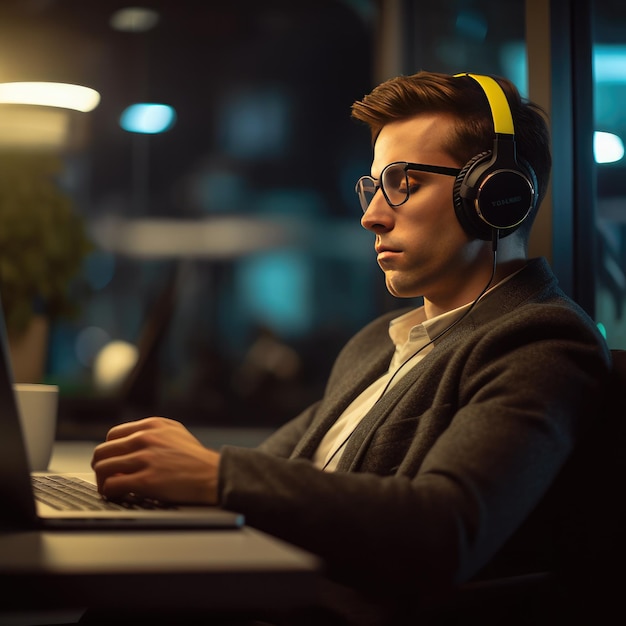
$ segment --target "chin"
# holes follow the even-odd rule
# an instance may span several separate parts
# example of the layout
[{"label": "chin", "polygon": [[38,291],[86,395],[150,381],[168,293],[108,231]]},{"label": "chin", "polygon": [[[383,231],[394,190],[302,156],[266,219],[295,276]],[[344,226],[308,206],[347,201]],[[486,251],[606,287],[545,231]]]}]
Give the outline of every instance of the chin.
[{"label": "chin", "polygon": [[393,283],[387,280],[386,285],[388,291],[393,297],[401,299],[406,299],[418,297],[420,295],[415,290],[408,287],[403,288],[403,287]]}]

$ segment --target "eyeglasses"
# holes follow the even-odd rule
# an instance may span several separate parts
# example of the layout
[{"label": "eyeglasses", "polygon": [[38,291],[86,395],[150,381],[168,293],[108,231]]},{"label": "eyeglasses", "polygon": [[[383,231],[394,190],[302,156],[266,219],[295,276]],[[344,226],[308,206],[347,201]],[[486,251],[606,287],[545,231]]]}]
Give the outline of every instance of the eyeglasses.
[{"label": "eyeglasses", "polygon": [[362,210],[365,213],[376,192],[380,188],[387,203],[392,207],[397,207],[403,204],[408,200],[410,195],[418,186],[415,181],[411,181],[408,172],[417,171],[457,177],[461,170],[454,168],[405,162],[394,162],[389,164],[381,171],[380,182],[370,176],[363,176],[357,181],[355,190],[359,198]]}]

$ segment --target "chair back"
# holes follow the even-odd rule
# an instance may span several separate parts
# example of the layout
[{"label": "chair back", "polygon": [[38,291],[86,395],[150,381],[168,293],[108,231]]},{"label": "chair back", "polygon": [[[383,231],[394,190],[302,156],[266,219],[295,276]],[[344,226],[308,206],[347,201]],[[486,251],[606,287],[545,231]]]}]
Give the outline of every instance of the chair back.
[{"label": "chair back", "polygon": [[581,443],[559,479],[553,492],[554,498],[551,516],[556,538],[552,547],[558,567],[553,571],[540,569],[519,575],[475,581],[465,584],[445,610],[438,609],[432,624],[450,626],[489,626],[513,623],[517,626],[551,626],[556,623],[580,624],[610,623],[612,614],[622,610],[626,563],[626,350],[612,350],[613,365],[604,398],[599,398],[598,423]]},{"label": "chair back", "polygon": [[578,455],[576,480],[572,485],[565,521],[571,533],[567,539],[568,553],[564,563],[564,574],[568,589],[567,597],[579,617],[584,617],[592,623],[601,623],[600,616],[607,619],[621,606],[626,566],[626,350],[611,349],[613,363],[610,381],[598,415],[599,422]]}]

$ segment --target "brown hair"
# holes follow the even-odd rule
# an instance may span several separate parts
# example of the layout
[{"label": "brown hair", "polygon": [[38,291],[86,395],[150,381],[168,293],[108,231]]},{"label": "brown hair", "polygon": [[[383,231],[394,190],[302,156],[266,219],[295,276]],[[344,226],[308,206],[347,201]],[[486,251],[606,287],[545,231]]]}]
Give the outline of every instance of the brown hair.
[{"label": "brown hair", "polygon": [[[493,120],[488,101],[481,87],[472,78],[422,71],[409,76],[400,76],[383,82],[361,100],[352,104],[352,117],[370,126],[373,144],[384,125],[394,121],[406,119],[421,113],[441,112],[451,114],[457,120],[455,133],[446,139],[444,149],[462,166],[475,156],[493,148],[494,131]],[[545,113],[538,105],[522,99],[517,89],[511,81],[500,77],[494,77],[505,92],[513,118],[518,158],[531,166],[537,178],[538,192],[537,208],[546,193],[551,167],[550,142]],[[534,218],[532,214],[523,228],[527,236]]]}]

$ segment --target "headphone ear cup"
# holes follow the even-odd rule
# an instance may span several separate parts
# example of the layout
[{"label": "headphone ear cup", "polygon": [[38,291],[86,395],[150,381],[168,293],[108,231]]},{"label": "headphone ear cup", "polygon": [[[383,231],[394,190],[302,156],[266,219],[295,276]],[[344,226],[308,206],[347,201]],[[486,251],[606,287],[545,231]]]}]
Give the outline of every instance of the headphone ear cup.
[{"label": "headphone ear cup", "polygon": [[536,175],[531,165],[525,160],[517,157],[518,167],[527,179],[532,187],[533,193],[531,211],[535,208],[538,198],[538,184]]},{"label": "headphone ear cup", "polygon": [[480,217],[474,205],[474,201],[470,199],[462,197],[461,190],[463,184],[468,176],[470,170],[474,171],[476,166],[480,167],[481,162],[488,164],[491,156],[491,151],[485,151],[472,158],[461,170],[457,176],[454,184],[453,193],[454,208],[458,220],[462,227],[469,236],[475,239],[480,239],[488,241],[492,239],[492,228],[487,225]]},{"label": "headphone ear cup", "polygon": [[492,241],[494,229],[498,231],[501,238],[513,233],[524,221],[535,206],[537,198],[537,182],[533,169],[524,160],[516,161],[513,167],[498,168],[498,160],[494,163],[492,152],[487,151],[473,157],[462,169],[455,180],[454,189],[454,205],[457,218],[467,234],[473,238]]}]

